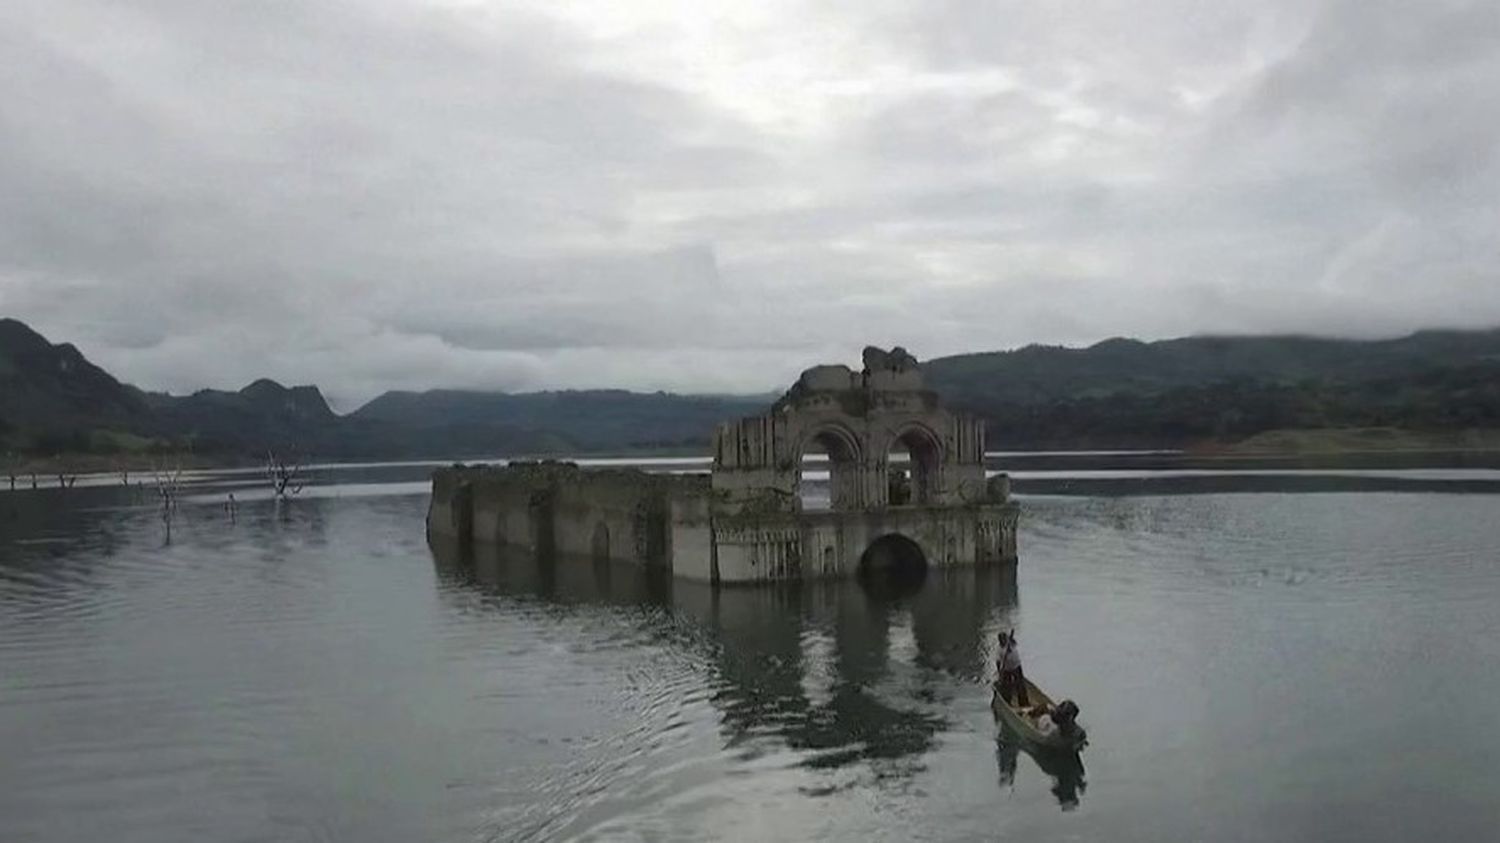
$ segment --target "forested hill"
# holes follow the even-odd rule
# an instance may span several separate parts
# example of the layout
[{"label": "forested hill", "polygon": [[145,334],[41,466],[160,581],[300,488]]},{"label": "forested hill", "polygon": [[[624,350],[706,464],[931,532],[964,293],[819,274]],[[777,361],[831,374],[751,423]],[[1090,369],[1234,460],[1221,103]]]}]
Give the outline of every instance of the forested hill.
[{"label": "forested hill", "polygon": [[[1239,440],[1269,431],[1297,428],[1334,429],[1379,427],[1441,432],[1500,429],[1500,331],[1425,331],[1396,340],[1362,341],[1294,337],[1190,338],[1147,343],[1117,338],[1082,349],[1043,346],[935,359],[923,364],[928,384],[951,405],[986,418],[992,445],[999,448],[1176,446]],[[293,448],[320,458],[477,457],[513,454],[617,452],[641,448],[706,449],[716,422],[765,410],[775,396],[699,396],[602,390],[510,394],[451,390],[386,393],[347,417],[332,412],[315,386],[289,387],[264,379],[237,391],[204,390],[184,397],[147,393],[121,383],[68,344],[54,345],[18,321],[0,319],[0,453],[36,454],[190,451],[205,456],[253,457],[269,448]]]},{"label": "forested hill", "polygon": [[83,426],[137,431],[151,425],[152,414],[139,392],[118,381],[108,373],[88,361],[78,349],[67,343],[55,345],[23,323],[12,319],[0,319],[0,447],[15,440],[40,441],[45,446],[59,447]]},{"label": "forested hill", "polygon": [[981,407],[999,403],[1044,404],[1058,400],[1099,397],[1121,393],[1148,396],[1180,388],[1231,382],[1291,384],[1317,380],[1351,382],[1415,375],[1437,369],[1500,360],[1500,329],[1482,331],[1422,331],[1399,339],[1367,341],[1291,336],[1237,337],[1192,337],[1146,343],[1128,339],[1111,339],[1083,349],[1034,345],[1011,351],[978,353],[933,359],[922,365],[928,385],[950,399]]},{"label": "forested hill", "polygon": [[763,411],[776,396],[690,396],[663,392],[641,393],[618,390],[589,390],[524,393],[517,394],[458,390],[434,390],[425,392],[387,392],[351,414],[350,419],[360,422],[400,427],[414,436],[443,431],[474,431],[499,422],[517,429],[548,432],[558,444],[586,450],[695,446],[706,444],[717,422]]},{"label": "forested hill", "polygon": [[15,455],[192,453],[209,458],[253,458],[269,449],[292,451],[321,458],[473,457],[522,454],[622,451],[639,448],[704,448],[716,422],[762,410],[774,396],[714,397],[602,390],[511,394],[438,390],[421,393],[387,393],[349,416],[335,415],[316,386],[287,387],[264,378],[236,391],[206,389],[184,396],[145,392],[122,383],[89,361],[72,345],[56,345],[17,320],[0,320],[0,458]]},{"label": "forested hill", "polygon": [[1483,331],[1425,331],[1395,340],[1364,341],[1295,337],[1196,337],[1148,343],[1115,338],[1084,349],[1032,346],[1014,351],[934,359],[924,366],[928,383],[956,406],[987,418],[992,446],[1007,448],[1177,446],[1207,442],[1232,442],[1272,430],[1382,427],[1418,431],[1500,429],[1500,330]]}]

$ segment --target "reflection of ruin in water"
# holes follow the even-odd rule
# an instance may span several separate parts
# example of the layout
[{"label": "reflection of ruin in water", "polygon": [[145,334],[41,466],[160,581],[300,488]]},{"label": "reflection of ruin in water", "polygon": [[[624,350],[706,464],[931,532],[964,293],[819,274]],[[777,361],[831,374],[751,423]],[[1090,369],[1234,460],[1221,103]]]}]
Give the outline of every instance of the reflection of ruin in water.
[{"label": "reflection of ruin in water", "polygon": [[655,640],[703,660],[712,675],[708,698],[718,711],[725,747],[745,759],[765,753],[768,739],[804,754],[801,766],[824,769],[872,763],[882,777],[908,775],[920,768],[915,762],[950,724],[939,711],[955,683],[987,682],[993,629],[1009,624],[1017,599],[1014,567],[932,571],[917,592],[868,590],[858,582],[834,581],[775,588],[718,589],[627,563],[547,559],[506,547],[483,547],[468,552],[451,542],[433,542],[434,559],[443,580],[504,597],[538,597],[560,606],[586,604],[655,606],[668,611],[640,613]]},{"label": "reflection of ruin in water", "polygon": [[996,741],[996,750],[999,784],[1003,789],[1013,787],[1018,768],[1019,755],[1023,752],[1034,762],[1037,768],[1052,780],[1049,789],[1064,811],[1071,810],[1077,807],[1087,786],[1081,756],[1076,752],[1051,751],[1027,747],[1015,736],[1010,734],[1002,727]]}]

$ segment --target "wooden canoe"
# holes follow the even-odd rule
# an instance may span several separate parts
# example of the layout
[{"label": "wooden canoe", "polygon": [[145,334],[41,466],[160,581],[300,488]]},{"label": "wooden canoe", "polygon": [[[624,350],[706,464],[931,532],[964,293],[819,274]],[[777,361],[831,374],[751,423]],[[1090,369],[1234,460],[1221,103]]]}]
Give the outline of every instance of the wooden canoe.
[{"label": "wooden canoe", "polygon": [[[1087,743],[1086,733],[1080,725],[1066,735],[1056,731],[1046,735],[1038,731],[1032,718],[1025,712],[1012,706],[1002,698],[997,685],[993,690],[992,707],[995,717],[1018,736],[1036,746],[1074,752],[1082,749]],[[1054,701],[1029,679],[1025,679],[1031,707],[1044,704],[1050,708],[1055,705]]]}]

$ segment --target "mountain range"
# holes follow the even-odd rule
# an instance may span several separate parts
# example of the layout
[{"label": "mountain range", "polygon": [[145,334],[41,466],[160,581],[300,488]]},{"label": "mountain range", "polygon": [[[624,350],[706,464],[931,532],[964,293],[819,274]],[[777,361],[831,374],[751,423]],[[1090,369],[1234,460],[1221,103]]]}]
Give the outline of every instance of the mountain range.
[{"label": "mountain range", "polygon": [[[1005,448],[1167,446],[1234,440],[1286,428],[1392,427],[1438,431],[1500,428],[1500,330],[1481,331],[1422,331],[1400,339],[1369,341],[1286,336],[1196,337],[1150,342],[1113,338],[1086,348],[1043,346],[939,358],[922,363],[927,382],[951,404],[986,418],[992,445]],[[762,411],[776,396],[698,396],[603,389],[515,394],[454,390],[385,393],[347,416],[333,413],[318,388],[259,380],[238,391],[204,390],[185,396],[146,392],[118,381],[67,343],[55,345],[19,321],[0,318],[0,450],[35,454],[181,452],[235,458],[288,449],[325,458],[471,457],[526,453],[618,452],[633,449],[703,449],[717,421]]]},{"label": "mountain range", "polygon": [[192,451],[204,455],[251,458],[268,450],[293,451],[328,458],[469,457],[521,453],[566,453],[702,446],[716,421],[762,410],[775,396],[720,397],[596,390],[512,394],[443,390],[385,393],[349,415],[334,414],[317,386],[285,386],[264,378],[237,391],[203,390],[184,396],[147,392],[123,383],[89,361],[71,344],[55,345],[18,320],[0,318],[0,451],[42,454]]}]

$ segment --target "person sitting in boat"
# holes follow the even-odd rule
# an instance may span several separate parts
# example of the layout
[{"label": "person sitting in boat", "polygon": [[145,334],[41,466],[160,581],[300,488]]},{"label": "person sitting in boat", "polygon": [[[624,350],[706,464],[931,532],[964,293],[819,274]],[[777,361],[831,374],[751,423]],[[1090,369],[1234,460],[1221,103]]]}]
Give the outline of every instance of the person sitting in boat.
[{"label": "person sitting in boat", "polygon": [[1053,718],[1060,725],[1065,723],[1070,724],[1075,723],[1080,708],[1071,699],[1065,699],[1056,705],[1052,712]]},{"label": "person sitting in boat", "polygon": [[1044,738],[1050,738],[1055,735],[1074,740],[1083,738],[1081,727],[1077,725],[1076,720],[1079,708],[1072,700],[1065,700],[1053,706],[1043,703],[1030,708],[1026,713],[1040,735]]},{"label": "person sitting in boat", "polygon": [[1008,703],[1019,706],[1029,705],[1029,696],[1013,629],[1010,633],[1002,632],[998,635],[1002,654],[997,661],[998,673],[998,690],[1002,698]]},{"label": "person sitting in boat", "polygon": [[1076,722],[1079,711],[1079,707],[1071,700],[1063,700],[1054,707],[1049,713],[1049,718],[1061,734],[1068,737],[1081,737],[1081,729]]}]

